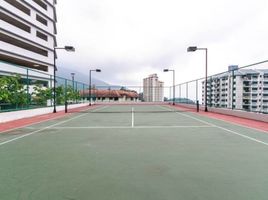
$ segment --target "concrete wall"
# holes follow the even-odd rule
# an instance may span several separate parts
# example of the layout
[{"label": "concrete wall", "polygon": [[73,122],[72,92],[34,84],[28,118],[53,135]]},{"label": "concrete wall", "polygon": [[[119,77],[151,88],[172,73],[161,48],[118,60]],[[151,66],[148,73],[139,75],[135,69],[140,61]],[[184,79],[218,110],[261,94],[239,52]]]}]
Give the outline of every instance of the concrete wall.
[{"label": "concrete wall", "polygon": [[[0,123],[16,120],[25,118],[32,117],[45,114],[52,113],[53,111],[53,107],[48,107],[46,108],[42,108],[26,110],[16,111],[0,113]],[[69,109],[81,107],[89,105],[87,104],[89,103],[85,103],[83,104],[79,104],[69,105],[68,108]],[[63,111],[65,108],[65,106],[57,106],[57,111]]]},{"label": "concrete wall", "polygon": [[[255,120],[259,121],[268,122],[268,114],[257,113],[244,111],[240,110],[234,110],[222,108],[210,108],[209,106],[208,111],[211,112],[218,113],[233,116],[240,117],[242,118]],[[185,104],[176,104],[188,108],[195,108],[196,106],[197,105]],[[204,106],[200,106],[200,110],[204,110]]]},{"label": "concrete wall", "polygon": [[244,111],[239,110],[235,110],[215,108],[208,108],[208,111],[217,113],[229,115],[243,118],[255,120],[259,121],[268,122],[268,114],[256,113]]}]

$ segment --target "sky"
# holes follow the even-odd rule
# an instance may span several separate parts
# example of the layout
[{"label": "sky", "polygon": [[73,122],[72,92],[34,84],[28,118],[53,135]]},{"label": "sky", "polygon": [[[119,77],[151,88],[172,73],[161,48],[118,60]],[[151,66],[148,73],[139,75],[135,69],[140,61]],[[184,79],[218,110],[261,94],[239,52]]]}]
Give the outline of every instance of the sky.
[{"label": "sky", "polygon": [[187,52],[187,46],[196,46],[202,48],[208,48],[208,74],[220,73],[227,70],[229,65],[237,65],[242,66],[268,59],[268,0],[262,0],[145,0],[82,0],[66,1],[57,1],[57,27],[58,31],[57,38],[58,46],[73,45],[77,51],[73,53],[58,51],[57,67],[70,68],[87,75],[89,69],[101,68],[102,72],[93,74],[94,77],[111,84],[124,85],[142,85],[142,80],[150,74],[157,73],[160,80],[164,82],[166,86],[172,85],[172,73],[163,73],[164,68],[174,69],[176,74],[176,84],[205,76],[205,51]]}]

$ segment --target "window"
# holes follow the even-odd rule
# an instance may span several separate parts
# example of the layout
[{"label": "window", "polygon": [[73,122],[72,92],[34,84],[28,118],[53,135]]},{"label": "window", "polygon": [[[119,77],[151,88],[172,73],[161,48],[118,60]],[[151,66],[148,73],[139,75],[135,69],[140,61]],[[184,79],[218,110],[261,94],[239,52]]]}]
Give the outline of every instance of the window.
[{"label": "window", "polygon": [[3,0],[5,1],[13,6],[19,10],[23,12],[28,15],[30,15],[30,9],[26,7],[17,1],[11,0]]},{"label": "window", "polygon": [[43,24],[47,26],[47,20],[42,17],[41,16],[36,14],[36,20]]},{"label": "window", "polygon": [[0,19],[16,27],[29,33],[31,32],[31,28],[23,23],[9,16],[2,12],[0,12]]},{"label": "window", "polygon": [[0,60],[10,63],[17,65],[19,65],[26,66],[30,68],[39,70],[43,71],[48,72],[48,66],[46,65],[39,64],[41,65],[36,66],[36,63],[29,61],[27,61],[23,59],[15,58],[12,56],[11,56],[0,54]]},{"label": "window", "polygon": [[39,38],[44,40],[47,41],[48,39],[47,35],[44,34],[38,31],[36,31],[36,36],[39,37]]},{"label": "window", "polygon": [[48,55],[48,51],[44,50],[40,48],[30,44],[17,39],[9,36],[2,33],[0,33],[0,40],[2,41],[13,45],[24,49],[47,57]]},{"label": "window", "polygon": [[34,2],[44,9],[47,10],[47,5],[41,0],[33,0]]}]

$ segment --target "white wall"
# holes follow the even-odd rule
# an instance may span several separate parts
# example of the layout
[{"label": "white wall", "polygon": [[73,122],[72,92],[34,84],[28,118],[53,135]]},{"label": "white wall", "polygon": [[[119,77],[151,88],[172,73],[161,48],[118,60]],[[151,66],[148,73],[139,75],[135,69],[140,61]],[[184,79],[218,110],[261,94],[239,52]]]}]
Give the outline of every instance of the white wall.
[{"label": "white wall", "polygon": [[[48,107],[46,108],[42,108],[26,110],[17,111],[0,113],[0,123],[16,120],[21,119],[32,117],[45,114],[52,113],[53,111],[53,107]],[[83,103],[85,104],[80,104],[68,105],[68,109],[76,108],[86,106],[89,104],[87,103]],[[57,106],[57,111],[63,111],[65,108],[65,106]]]}]

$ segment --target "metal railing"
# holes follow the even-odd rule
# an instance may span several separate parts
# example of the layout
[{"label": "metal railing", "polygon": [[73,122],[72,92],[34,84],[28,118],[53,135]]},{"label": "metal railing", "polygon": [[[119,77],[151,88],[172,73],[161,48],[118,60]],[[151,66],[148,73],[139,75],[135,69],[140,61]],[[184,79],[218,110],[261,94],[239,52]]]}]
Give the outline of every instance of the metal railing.
[{"label": "metal railing", "polygon": [[[0,112],[3,112],[19,110],[29,109],[45,107],[50,107],[54,105],[53,95],[53,91],[54,83],[53,81],[54,77],[48,73],[28,68],[8,63],[1,61],[0,64],[2,66],[0,72]],[[56,105],[64,105],[66,101],[69,104],[86,102],[88,100],[81,96],[79,92],[87,88],[88,88],[88,84],[83,83],[56,76]]]}]

